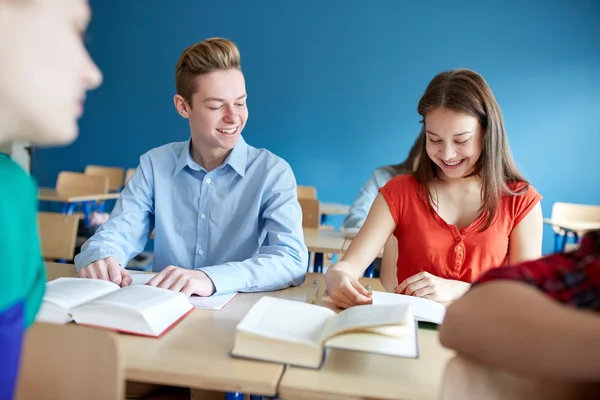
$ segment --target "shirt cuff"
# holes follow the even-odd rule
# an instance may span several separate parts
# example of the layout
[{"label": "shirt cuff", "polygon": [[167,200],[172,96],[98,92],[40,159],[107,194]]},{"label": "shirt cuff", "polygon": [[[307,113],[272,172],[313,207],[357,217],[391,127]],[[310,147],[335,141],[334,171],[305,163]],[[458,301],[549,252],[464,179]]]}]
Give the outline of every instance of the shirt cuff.
[{"label": "shirt cuff", "polygon": [[220,295],[239,291],[241,288],[240,282],[242,281],[235,268],[226,264],[219,265],[203,267],[196,269],[205,273],[212,281],[215,287],[215,291],[212,295]]},{"label": "shirt cuff", "polygon": [[116,259],[123,268],[125,268],[127,264],[126,256],[115,254],[115,251],[111,249],[99,249],[89,253],[85,252],[81,253],[76,256],[74,261],[77,272],[78,271],[83,268],[94,262],[108,257],[112,257]]}]

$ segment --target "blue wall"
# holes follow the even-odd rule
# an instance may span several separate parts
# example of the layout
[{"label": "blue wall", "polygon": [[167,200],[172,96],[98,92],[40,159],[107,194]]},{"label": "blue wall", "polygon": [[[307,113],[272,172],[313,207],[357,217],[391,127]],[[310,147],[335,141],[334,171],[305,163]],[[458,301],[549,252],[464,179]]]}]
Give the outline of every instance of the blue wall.
[{"label": "blue wall", "polygon": [[[139,155],[151,148],[171,141],[186,140],[189,134],[186,122],[177,115],[172,104],[175,64],[182,50],[192,43],[213,36],[231,37],[239,46],[247,82],[250,116],[244,135],[247,141],[257,147],[266,147],[290,162],[300,184],[316,185],[320,200],[349,203],[376,166],[402,161],[419,128],[416,104],[429,80],[441,70],[464,66],[480,72],[488,81],[502,107],[514,155],[527,176],[543,196],[544,215],[549,215],[553,201],[565,201],[600,204],[600,181],[597,177],[600,133],[600,3],[593,0],[452,1],[350,0],[233,0],[220,2],[191,0],[149,1],[92,0],[93,17],[89,32],[89,49],[105,76],[104,84],[89,96],[78,142],[66,148],[37,150],[33,170],[42,185],[53,186],[59,170],[81,170],[88,164],[136,167]],[[552,250],[551,231],[545,228],[544,252]]]}]

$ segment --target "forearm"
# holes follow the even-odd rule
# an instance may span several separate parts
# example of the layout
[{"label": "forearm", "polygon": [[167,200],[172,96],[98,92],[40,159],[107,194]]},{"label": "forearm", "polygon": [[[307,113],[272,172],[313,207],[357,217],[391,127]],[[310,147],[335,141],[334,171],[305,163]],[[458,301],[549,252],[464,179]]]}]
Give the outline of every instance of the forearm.
[{"label": "forearm", "polygon": [[307,268],[307,255],[292,251],[279,249],[270,251],[263,251],[256,257],[238,262],[229,262],[221,265],[198,268],[207,274],[215,286],[215,294],[222,294],[234,292],[248,292],[273,291],[299,285],[305,280]]},{"label": "forearm", "polygon": [[81,269],[98,260],[110,257],[116,258],[124,268],[130,259],[142,251],[148,239],[149,231],[149,222],[140,223],[142,226],[135,229],[128,228],[125,226],[132,226],[125,221],[119,221],[118,217],[108,221],[82,246],[81,253],[75,257],[75,263],[77,270]]},{"label": "forearm", "polygon": [[597,342],[600,332],[600,316],[570,308],[548,298],[536,289],[517,282],[498,281],[479,286],[450,306],[440,331],[440,339],[442,344],[476,360],[517,373],[540,377],[551,377],[580,380],[600,380],[600,347]]}]

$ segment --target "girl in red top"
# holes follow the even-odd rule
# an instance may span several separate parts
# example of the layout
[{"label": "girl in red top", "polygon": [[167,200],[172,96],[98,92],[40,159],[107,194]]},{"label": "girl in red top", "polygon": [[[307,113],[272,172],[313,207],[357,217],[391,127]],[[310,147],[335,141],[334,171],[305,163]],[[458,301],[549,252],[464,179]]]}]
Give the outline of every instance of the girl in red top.
[{"label": "girl in red top", "polygon": [[421,161],[414,174],[397,176],[382,187],[362,228],[340,261],[328,270],[326,278],[327,288],[333,302],[340,307],[371,303],[370,294],[359,284],[358,279],[384,246],[392,234],[397,240],[396,292],[444,302],[459,298],[482,273],[494,267],[539,258],[541,254],[542,227],[541,197],[519,172],[511,154],[500,109],[488,85],[480,75],[466,68],[440,73],[429,84],[418,105],[418,112],[423,118],[422,134],[427,137],[421,149]]}]

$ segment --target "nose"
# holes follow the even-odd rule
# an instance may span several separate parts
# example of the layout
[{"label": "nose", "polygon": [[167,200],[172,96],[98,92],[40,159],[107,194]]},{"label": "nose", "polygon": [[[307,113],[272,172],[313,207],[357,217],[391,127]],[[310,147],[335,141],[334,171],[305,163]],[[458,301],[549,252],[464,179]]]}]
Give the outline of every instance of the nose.
[{"label": "nose", "polygon": [[456,152],[454,146],[452,142],[448,143],[444,143],[442,148],[441,151],[441,158],[444,160],[450,160],[455,157],[457,153]]},{"label": "nose", "polygon": [[229,104],[225,106],[223,120],[227,123],[235,123],[236,121],[236,115],[235,111],[234,106]]},{"label": "nose", "polygon": [[98,67],[91,58],[90,56],[86,51],[86,57],[84,69],[85,69],[84,78],[85,82],[86,90],[91,90],[95,89],[102,83],[103,77],[102,73]]}]

